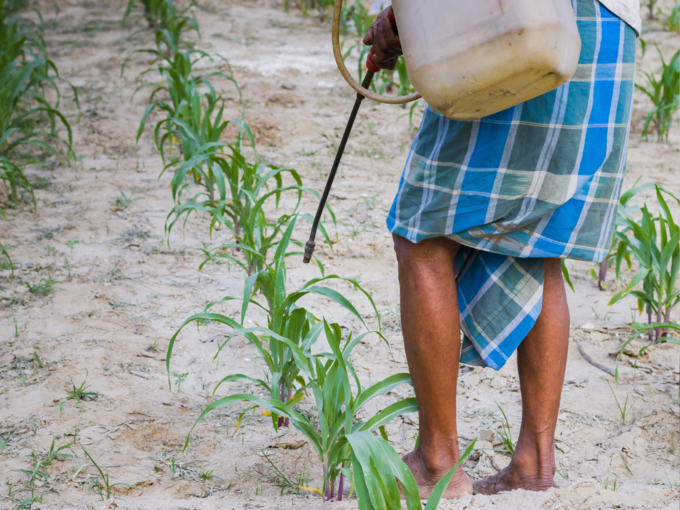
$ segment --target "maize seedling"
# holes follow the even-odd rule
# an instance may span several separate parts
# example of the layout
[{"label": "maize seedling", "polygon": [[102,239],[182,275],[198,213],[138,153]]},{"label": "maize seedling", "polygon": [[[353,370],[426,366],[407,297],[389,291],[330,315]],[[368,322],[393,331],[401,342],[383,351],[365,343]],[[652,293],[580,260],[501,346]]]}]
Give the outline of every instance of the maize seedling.
[{"label": "maize seedling", "polygon": [[[680,289],[676,289],[680,267],[680,225],[676,224],[664,195],[666,194],[680,205],[680,199],[664,188],[657,185],[645,185],[632,190],[636,193],[643,192],[647,189],[654,187],[659,208],[661,212],[657,217],[651,213],[645,201],[639,211],[642,215],[640,220],[636,221],[628,210],[619,207],[620,215],[618,224],[627,228],[624,232],[615,232],[620,247],[632,253],[639,265],[639,269],[629,284],[610,299],[610,306],[629,294],[637,298],[640,314],[647,310],[648,324],[670,322],[671,311],[680,301]],[[663,332],[663,328],[658,328],[654,331],[650,331],[650,341],[657,341]],[[617,277],[621,265],[617,263]],[[642,290],[637,289],[638,284],[642,284]]]},{"label": "maize seedling", "polygon": [[[388,406],[365,422],[356,420],[357,413],[371,400],[392,390],[399,385],[411,383],[410,374],[396,374],[363,390],[350,358],[352,350],[368,333],[354,338],[350,335],[343,344],[339,325],[327,323],[324,319],[322,327],[332,352],[312,356],[306,344],[301,349],[291,343],[280,341],[291,346],[301,373],[307,377],[307,382],[289,402],[285,403],[276,398],[265,399],[249,394],[235,394],[219,399],[206,407],[192,428],[210,412],[217,408],[248,402],[250,409],[259,407],[272,413],[272,417],[279,416],[287,419],[308,438],[322,464],[324,476],[323,490],[318,490],[326,500],[335,498],[335,481],[339,478],[338,499],[342,499],[344,478],[343,465],[349,460],[350,448],[346,441],[341,441],[341,437],[355,432],[370,431],[383,427],[398,415],[417,411],[416,398],[407,398]],[[303,399],[305,390],[313,394],[316,409],[317,427],[308,417],[294,410],[293,406]],[[184,445],[186,450],[190,436],[191,430]],[[270,338],[278,338],[270,332]]]},{"label": "maize seedling", "polygon": [[[229,296],[206,307],[206,312],[189,317],[171,339],[168,349],[167,360],[168,372],[175,340],[180,331],[190,322],[206,320],[228,325],[233,331],[227,339],[219,345],[215,358],[233,337],[240,335],[245,336],[258,350],[268,367],[267,381],[248,377],[242,374],[234,374],[226,377],[219,384],[245,378],[260,385],[275,399],[285,402],[301,398],[303,389],[308,382],[311,349],[321,333],[322,326],[312,313],[298,305],[298,301],[306,295],[317,295],[334,301],[360,320],[368,330],[363,318],[354,306],[338,291],[318,284],[325,281],[342,280],[351,284],[367,298],[379,320],[377,308],[371,296],[354,280],[332,275],[311,279],[293,293],[286,292],[286,253],[295,224],[292,220],[277,247],[274,262],[246,278],[243,292],[240,322],[223,315],[207,312],[213,307],[223,302],[237,299]],[[267,313],[267,327],[246,328],[244,325],[248,309],[251,303]],[[285,419],[277,421],[277,416],[271,416],[275,426],[285,425]],[[264,304],[255,298],[259,292],[264,297]],[[269,343],[269,350],[263,346],[263,340]]]}]

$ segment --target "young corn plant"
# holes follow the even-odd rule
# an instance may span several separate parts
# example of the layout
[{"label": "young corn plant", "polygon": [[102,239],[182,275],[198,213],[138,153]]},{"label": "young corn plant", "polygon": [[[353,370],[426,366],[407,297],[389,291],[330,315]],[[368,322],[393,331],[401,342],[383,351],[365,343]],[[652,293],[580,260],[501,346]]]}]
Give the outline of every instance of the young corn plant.
[{"label": "young corn plant", "polygon": [[[7,247],[0,242],[0,253],[3,257],[7,259],[7,265],[3,265],[5,269],[8,266],[11,272],[10,277],[11,278],[13,278],[14,272],[13,273],[14,267],[14,265],[8,251]],[[4,217],[4,212],[0,210],[0,215],[1,213]]]},{"label": "young corn plant", "polygon": [[[31,164],[44,164],[43,159],[33,155],[35,149],[62,158],[57,144],[66,146],[66,159],[73,159],[71,127],[64,115],[59,111],[60,92],[57,84],[61,79],[53,62],[47,58],[41,34],[31,35],[19,28],[17,20],[1,16],[0,21],[0,63],[0,177],[16,208],[22,192],[35,205],[32,187],[22,171],[25,166]],[[45,96],[45,88],[51,88],[57,97],[53,105]],[[60,137],[57,133],[58,121],[67,129],[67,139]],[[77,105],[77,92],[71,87]],[[0,12],[5,3],[0,0]],[[0,214],[5,215],[0,206]]]},{"label": "young corn plant", "polygon": [[[152,88],[148,105],[140,123],[137,135],[137,142],[144,130],[148,116],[153,110],[158,109],[165,111],[168,118],[177,117],[183,103],[190,102],[192,97],[198,93],[195,89],[199,86],[204,84],[212,91],[212,87],[209,82],[209,78],[214,77],[224,78],[235,85],[240,97],[240,90],[232,75],[217,71],[213,71],[201,74],[194,72],[195,65],[204,60],[208,60],[213,64],[219,66],[225,66],[230,70],[228,61],[222,57],[214,57],[203,51],[193,48],[183,49],[180,41],[166,38],[163,32],[156,39],[156,47],[137,50],[127,57],[121,69],[121,77],[124,73],[127,62],[133,55],[138,53],[149,54],[157,60],[156,66],[145,70],[136,77],[134,81],[139,82],[149,74],[157,71],[160,76],[160,81],[140,84],[134,91],[131,100],[143,89]],[[156,99],[157,94],[166,98]],[[157,147],[159,138],[155,136]]]},{"label": "young corn plant", "polygon": [[675,53],[667,64],[657,44],[655,43],[662,64],[660,77],[648,72],[643,72],[647,84],[636,84],[636,88],[643,92],[652,101],[653,107],[647,115],[642,132],[642,137],[647,138],[650,126],[653,125],[657,133],[658,141],[667,140],[675,112],[680,108],[680,49]]},{"label": "young corn plant", "polygon": [[667,30],[671,32],[680,32],[680,3],[676,3],[670,13],[668,17],[667,24]]},{"label": "young corn plant", "polygon": [[[368,14],[369,10],[360,0],[355,0],[354,4],[348,7],[344,6],[341,16],[341,35],[353,37],[357,45],[359,45],[376,17]],[[353,39],[346,39],[350,41]]]},{"label": "young corn plant", "polygon": [[200,40],[201,35],[199,27],[195,18],[186,14],[197,4],[193,0],[188,6],[183,9],[178,11],[172,2],[168,2],[169,5],[165,19],[162,20],[161,28],[155,30],[155,37],[157,48],[162,44],[166,44],[166,55],[173,55],[180,51],[184,46],[193,50],[194,44],[184,39],[185,34],[193,31]]},{"label": "young corn plant", "polygon": [[[357,419],[358,412],[371,400],[392,390],[399,385],[411,383],[409,374],[396,374],[367,388],[362,388],[350,358],[353,349],[368,333],[354,338],[350,335],[343,343],[339,324],[330,324],[324,320],[322,326],[331,352],[312,356],[307,349],[300,349],[297,355],[300,371],[305,374],[308,382],[300,389],[298,395],[285,404],[277,398],[265,399],[249,394],[235,394],[220,399],[207,406],[197,420],[193,427],[206,415],[216,408],[246,403],[253,408],[258,407],[270,412],[274,416],[284,417],[308,438],[318,457],[323,469],[324,479],[322,489],[312,489],[326,499],[342,499],[345,476],[350,473],[344,466],[350,459],[350,445],[341,437],[363,431],[369,432],[380,428],[384,435],[384,426],[399,415],[418,411],[415,398],[404,399],[388,406],[365,422]],[[295,411],[292,406],[302,400],[305,391],[312,393],[315,403],[317,425],[307,416]],[[337,495],[334,491],[338,480]],[[186,449],[190,434],[185,444]]]},{"label": "young corn plant", "polygon": [[655,15],[655,11],[654,10],[658,0],[647,0],[645,4],[647,6],[648,10],[648,14],[647,19],[649,20],[653,20]]},{"label": "young corn plant", "polygon": [[[218,348],[215,359],[234,336],[244,335],[258,350],[267,365],[268,372],[265,380],[251,378],[242,374],[233,374],[226,377],[218,384],[243,379],[256,382],[275,399],[285,402],[302,398],[302,390],[308,382],[305,378],[311,349],[322,332],[322,326],[313,314],[298,304],[299,300],[308,295],[321,296],[337,303],[356,317],[367,327],[360,313],[341,293],[318,283],[334,280],[342,280],[351,284],[367,298],[379,319],[376,306],[371,296],[354,280],[333,275],[311,279],[294,292],[288,293],[286,289],[286,255],[295,222],[291,220],[277,248],[273,263],[266,264],[264,268],[246,278],[242,299],[240,322],[223,315],[209,312],[217,304],[238,298],[229,296],[216,303],[208,305],[206,312],[189,317],[171,339],[168,349],[167,360],[168,372],[175,340],[180,331],[190,322],[207,320],[226,325],[234,331]],[[267,326],[248,328],[244,326],[248,308],[253,304],[267,313]],[[277,416],[272,416],[275,426],[286,425],[285,417],[277,421]],[[269,343],[269,350],[262,344]]]},{"label": "young corn plant", "polygon": [[591,268],[591,275],[598,283],[599,290],[604,290],[606,286],[606,277],[609,269],[615,264],[617,277],[621,271],[622,264],[625,260],[628,269],[630,270],[632,266],[632,254],[627,243],[619,243],[620,236],[627,236],[631,230],[625,223],[625,219],[640,209],[629,204],[630,200],[639,193],[654,186],[651,184],[646,184],[641,186],[637,186],[637,181],[635,186],[621,195],[619,202],[617,217],[617,221],[614,232],[610,249],[607,255],[599,265],[599,269],[597,273]]},{"label": "young corn plant", "polygon": [[[296,220],[303,192],[319,197],[316,191],[302,186],[302,180],[297,170],[262,164],[257,161],[250,163],[240,151],[237,144],[229,145],[230,152],[229,161],[217,160],[227,185],[216,186],[220,193],[219,201],[208,195],[201,201],[197,195],[194,200],[177,207],[177,213],[206,212],[211,215],[211,229],[225,226],[232,235],[230,240],[211,250],[204,250],[205,259],[200,267],[209,261],[219,258],[225,258],[235,263],[250,275],[259,271],[265,266],[269,252],[277,247],[281,235],[291,222]],[[265,212],[265,208],[269,202],[274,201],[274,207],[278,209],[283,192],[292,192],[297,194],[297,200],[290,214],[282,214],[274,221],[269,221]],[[318,228],[331,247],[331,241],[325,228],[321,223]],[[284,185],[283,179],[287,176],[293,179],[292,184]],[[313,218],[308,213],[298,216],[311,222]],[[329,206],[328,208],[334,223],[336,218]],[[315,258],[315,263],[323,270],[321,262]],[[242,123],[247,133],[251,136],[247,125]],[[224,191],[224,187],[228,187],[228,196]],[[236,257],[239,252],[243,259]],[[300,246],[299,242],[291,241]]]},{"label": "young corn plant", "polygon": [[[191,25],[198,34],[198,27],[194,18],[187,14],[197,5],[195,0],[191,0],[184,8],[178,9],[172,0],[141,0],[140,2],[149,29],[159,32],[179,23],[184,22]],[[124,26],[133,9],[137,3],[135,0],[130,0],[127,4],[122,23]]]},{"label": "young corn plant", "polygon": [[[677,285],[680,268],[680,226],[676,222],[663,194],[676,201],[680,207],[680,199],[656,184],[654,188],[660,213],[655,217],[649,209],[646,200],[640,211],[641,219],[637,222],[627,209],[620,208],[621,216],[619,223],[628,229],[629,236],[622,232],[615,232],[619,243],[632,253],[639,265],[639,269],[627,287],[617,293],[610,299],[609,306],[628,295],[636,296],[640,313],[647,312],[648,325],[655,323],[670,323],[672,309],[680,302],[680,290]],[[653,333],[650,329],[650,341],[657,341],[663,332],[663,328],[655,328]],[[650,187],[646,186],[638,188],[638,193]],[[617,278],[620,269],[617,264]],[[642,283],[642,289],[636,288]]]},{"label": "young corn plant", "polygon": [[[422,510],[422,505],[417,484],[410,470],[387,441],[366,431],[358,431],[341,438],[339,446],[348,446],[351,450],[351,460],[359,510],[401,510],[401,491],[405,500],[408,510]],[[425,510],[435,510],[454,475],[473,450],[476,439],[468,447],[451,470],[439,480],[433,489],[426,503]]]},{"label": "young corn plant", "polygon": [[10,16],[17,13],[18,11],[29,8],[29,4],[28,0],[6,0],[3,5],[0,9],[0,13],[6,16]]}]

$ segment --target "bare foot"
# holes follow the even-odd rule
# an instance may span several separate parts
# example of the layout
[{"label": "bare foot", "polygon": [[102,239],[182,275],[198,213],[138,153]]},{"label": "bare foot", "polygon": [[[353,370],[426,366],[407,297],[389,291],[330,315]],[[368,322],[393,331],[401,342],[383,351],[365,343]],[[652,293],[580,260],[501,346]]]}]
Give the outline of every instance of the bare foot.
[{"label": "bare foot", "polygon": [[474,494],[481,494],[490,495],[517,489],[521,489],[531,491],[545,491],[556,486],[553,479],[554,473],[554,468],[543,474],[537,472],[541,470],[521,468],[513,459],[509,465],[494,475],[473,483]]},{"label": "bare foot", "polygon": [[[404,456],[402,459],[407,465],[411,471],[419,488],[419,494],[421,499],[427,499],[436,484],[454,466],[452,465],[436,472],[431,471],[426,468],[423,461],[419,449]],[[460,497],[465,494],[472,493],[473,488],[469,479],[463,469],[459,467],[448,486],[443,496],[444,499],[452,499]]]}]

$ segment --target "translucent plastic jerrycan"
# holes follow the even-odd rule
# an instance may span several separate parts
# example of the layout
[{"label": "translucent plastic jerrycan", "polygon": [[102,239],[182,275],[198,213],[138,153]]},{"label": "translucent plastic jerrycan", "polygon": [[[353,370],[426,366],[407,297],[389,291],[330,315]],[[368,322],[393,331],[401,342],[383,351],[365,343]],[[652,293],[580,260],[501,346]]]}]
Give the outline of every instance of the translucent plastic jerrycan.
[{"label": "translucent plastic jerrycan", "polygon": [[[557,88],[571,78],[577,67],[581,43],[570,0],[393,0],[393,7],[406,65],[412,85],[428,104],[444,115],[452,119],[469,121],[493,114]],[[384,102],[403,102],[415,99],[414,95],[396,98],[370,93],[366,97]],[[360,85],[353,80],[353,88],[362,93]]]}]

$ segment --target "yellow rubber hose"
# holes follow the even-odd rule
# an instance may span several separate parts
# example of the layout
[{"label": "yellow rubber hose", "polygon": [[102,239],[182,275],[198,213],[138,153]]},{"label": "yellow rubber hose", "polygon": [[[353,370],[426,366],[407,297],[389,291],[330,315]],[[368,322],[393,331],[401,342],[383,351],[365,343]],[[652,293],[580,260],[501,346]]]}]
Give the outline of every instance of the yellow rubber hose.
[{"label": "yellow rubber hose", "polygon": [[405,96],[386,96],[375,93],[365,88],[354,79],[345,66],[340,48],[339,33],[340,20],[342,8],[342,0],[335,0],[333,15],[332,32],[332,41],[334,57],[339,70],[343,77],[353,89],[367,98],[379,102],[389,104],[401,104],[410,102],[421,98],[420,94],[416,92]]}]

